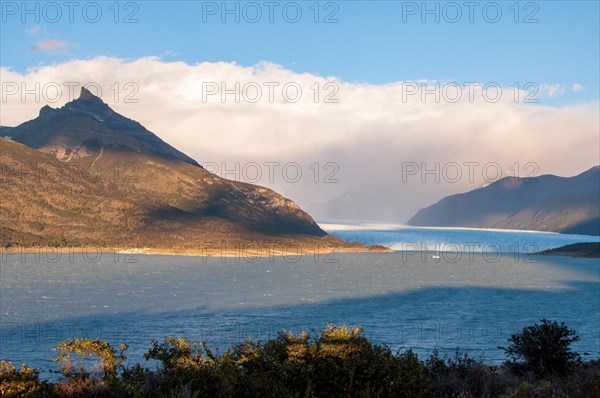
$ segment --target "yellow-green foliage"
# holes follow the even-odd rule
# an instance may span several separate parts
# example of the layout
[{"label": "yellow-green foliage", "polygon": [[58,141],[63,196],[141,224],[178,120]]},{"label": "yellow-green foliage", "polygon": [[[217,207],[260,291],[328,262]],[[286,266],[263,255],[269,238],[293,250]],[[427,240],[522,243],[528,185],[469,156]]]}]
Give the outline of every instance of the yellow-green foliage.
[{"label": "yellow-green foliage", "polygon": [[89,373],[85,368],[81,367],[78,369],[73,360],[73,354],[83,358],[91,358],[94,356],[100,361],[105,378],[114,376],[122,363],[126,358],[123,353],[128,349],[126,344],[121,344],[119,353],[107,342],[97,339],[91,340],[87,338],[70,339],[69,338],[57,346],[54,350],[58,353],[57,357],[51,359],[60,364],[61,371],[65,376],[70,377],[84,373]]},{"label": "yellow-green foliage", "polygon": [[314,348],[318,349],[318,354],[323,357],[329,357],[349,358],[354,355],[358,355],[362,348],[363,344],[368,342],[365,338],[361,336],[362,329],[358,327],[350,327],[346,325],[337,326],[330,323],[322,333],[318,345]]},{"label": "yellow-green foliage", "polygon": [[0,363],[0,397],[13,397],[36,396],[40,396],[45,386],[44,384],[39,381],[38,374],[36,370],[29,368],[23,363],[18,371],[15,366],[10,362],[3,360]]},{"label": "yellow-green foliage", "polygon": [[322,331],[321,337],[322,341],[337,342],[350,342],[357,339],[361,336],[362,332],[362,328],[354,326],[350,327],[344,324],[339,326],[332,324],[328,324],[326,328]]},{"label": "yellow-green foliage", "polygon": [[[150,349],[144,354],[146,359],[159,361],[162,366],[154,369],[137,364],[132,367],[124,366],[126,345],[121,346],[119,351],[101,340],[69,339],[59,344],[56,349],[58,356],[54,358],[66,378],[54,384],[38,381],[38,372],[23,365],[18,371],[10,362],[0,362],[0,397],[65,397],[106,398],[119,397],[144,398],[185,396],[190,397],[387,397],[552,397],[566,397],[583,398],[600,396],[600,361],[591,361],[575,364],[569,374],[559,379],[538,379],[512,372],[512,366],[488,366],[456,350],[456,355],[440,357],[436,351],[424,361],[409,349],[395,354],[386,346],[374,344],[363,335],[361,328],[342,325],[329,325],[315,337],[304,331],[297,335],[287,331],[280,332],[276,338],[263,342],[246,340],[221,355],[214,355],[205,343],[188,341],[180,337],[168,337],[160,342],[152,340]],[[100,362],[103,373],[101,378],[84,369],[78,370],[74,363],[80,358],[95,358]]]},{"label": "yellow-green foliage", "polygon": [[198,369],[215,363],[215,358],[211,352],[204,343],[200,342],[191,343],[180,337],[177,338],[169,336],[160,344],[155,340],[151,340],[152,348],[144,354],[146,359],[153,359],[161,361],[165,369],[177,369],[194,368]]}]

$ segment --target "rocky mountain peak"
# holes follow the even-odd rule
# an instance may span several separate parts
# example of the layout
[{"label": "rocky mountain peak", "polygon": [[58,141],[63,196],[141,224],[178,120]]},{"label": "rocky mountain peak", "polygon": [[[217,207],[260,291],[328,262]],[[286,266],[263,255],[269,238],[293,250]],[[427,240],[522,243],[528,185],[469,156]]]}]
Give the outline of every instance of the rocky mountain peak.
[{"label": "rocky mountain peak", "polygon": [[81,90],[80,95],[77,99],[66,104],[65,107],[66,109],[73,110],[86,113],[97,116],[102,114],[106,115],[115,113],[110,107],[100,98],[84,87],[82,87]]},{"label": "rocky mountain peak", "polygon": [[96,101],[103,102],[100,98],[84,87],[81,87],[80,97],[79,95],[78,99],[81,100]]}]

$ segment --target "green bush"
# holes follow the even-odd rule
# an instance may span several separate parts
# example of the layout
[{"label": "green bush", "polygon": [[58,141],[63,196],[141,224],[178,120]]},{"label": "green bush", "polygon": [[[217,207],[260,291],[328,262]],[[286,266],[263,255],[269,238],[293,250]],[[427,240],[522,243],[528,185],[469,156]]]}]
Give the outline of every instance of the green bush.
[{"label": "green bush", "polygon": [[580,359],[579,355],[571,350],[570,345],[579,339],[575,331],[570,329],[563,322],[549,321],[543,318],[540,324],[524,327],[521,332],[512,335],[508,340],[511,344],[507,348],[501,347],[510,359],[509,363],[516,371],[529,371],[538,376],[566,375],[572,367],[579,363]]}]

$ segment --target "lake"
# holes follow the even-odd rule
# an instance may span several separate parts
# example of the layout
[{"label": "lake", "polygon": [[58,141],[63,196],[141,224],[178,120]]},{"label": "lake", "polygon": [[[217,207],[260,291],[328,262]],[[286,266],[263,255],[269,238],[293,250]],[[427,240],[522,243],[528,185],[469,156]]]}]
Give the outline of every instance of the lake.
[{"label": "lake", "polygon": [[[328,323],[343,323],[362,326],[367,336],[396,350],[409,347],[425,356],[435,348],[449,354],[457,347],[490,363],[500,363],[505,356],[496,346],[505,345],[510,334],[542,318],[556,319],[577,330],[581,338],[574,348],[587,357],[600,357],[600,260],[534,256],[513,249],[527,243],[543,248],[581,241],[597,241],[597,237],[578,237],[557,234],[441,229],[386,229],[363,226],[326,228],[339,236],[372,244],[390,243],[396,245],[427,242],[429,252],[415,252],[412,246],[404,247],[408,251],[389,253],[338,253],[328,256],[306,256],[290,258],[220,258],[102,253],[84,256],[80,253],[68,253],[52,259],[33,255],[3,254],[0,266],[0,358],[44,369],[56,369],[49,359],[56,344],[68,337],[100,338],[115,344],[128,343],[130,361],[143,361],[142,354],[149,346],[150,339],[174,335],[205,342],[221,351],[247,337],[262,340],[274,337],[281,329],[319,331]],[[480,243],[478,250],[452,251],[474,242]],[[503,251],[489,250],[489,242],[496,243]]]}]

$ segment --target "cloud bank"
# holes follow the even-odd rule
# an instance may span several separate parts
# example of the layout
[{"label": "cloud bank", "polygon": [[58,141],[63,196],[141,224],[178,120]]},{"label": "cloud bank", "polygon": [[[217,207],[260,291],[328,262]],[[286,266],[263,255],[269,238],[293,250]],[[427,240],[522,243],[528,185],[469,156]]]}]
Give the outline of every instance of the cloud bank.
[{"label": "cloud bank", "polygon": [[568,177],[599,163],[600,134],[598,102],[558,107],[535,104],[536,96],[555,96],[567,90],[581,90],[581,86],[567,87],[540,83],[538,87],[523,87],[518,91],[489,82],[469,83],[444,81],[400,82],[380,85],[345,82],[337,78],[296,72],[268,62],[248,67],[230,63],[199,63],[167,62],[155,56],[133,60],[98,57],[88,60],[73,60],[60,64],[38,67],[21,74],[6,68],[1,69],[2,97],[1,125],[16,125],[35,117],[42,105],[61,106],[78,95],[80,85],[86,85],[117,111],[140,122],[163,139],[221,175],[269,186],[293,199],[319,219],[339,218],[404,222],[420,208],[432,204],[446,195],[476,188],[502,176],[552,173]]}]

